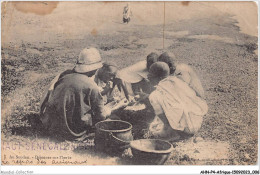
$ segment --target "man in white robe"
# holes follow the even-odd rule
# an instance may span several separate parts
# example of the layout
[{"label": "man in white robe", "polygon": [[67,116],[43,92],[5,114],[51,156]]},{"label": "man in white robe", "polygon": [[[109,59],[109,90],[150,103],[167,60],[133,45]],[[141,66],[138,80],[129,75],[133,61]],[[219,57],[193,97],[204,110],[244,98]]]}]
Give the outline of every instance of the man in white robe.
[{"label": "man in white robe", "polygon": [[196,133],[200,128],[203,120],[203,116],[207,113],[208,107],[206,101],[199,97],[196,93],[187,83],[180,79],[175,76],[169,76],[169,68],[166,63],[162,62],[157,62],[152,65],[150,70],[149,77],[150,81],[155,85],[155,89],[149,96],[149,100],[154,110],[156,116],[155,121],[158,122],[153,122],[150,128],[155,135],[164,136],[168,134],[166,132],[173,130],[184,131],[185,133],[192,134]]}]

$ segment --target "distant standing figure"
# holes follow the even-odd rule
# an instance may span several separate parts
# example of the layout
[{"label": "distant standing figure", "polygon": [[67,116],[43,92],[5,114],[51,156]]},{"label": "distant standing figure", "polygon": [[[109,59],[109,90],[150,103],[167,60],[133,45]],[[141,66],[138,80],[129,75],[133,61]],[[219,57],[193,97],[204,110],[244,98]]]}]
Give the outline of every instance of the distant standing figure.
[{"label": "distant standing figure", "polygon": [[130,17],[132,14],[132,12],[128,3],[127,4],[124,8],[123,13],[123,23],[127,23],[127,25],[130,21]]}]

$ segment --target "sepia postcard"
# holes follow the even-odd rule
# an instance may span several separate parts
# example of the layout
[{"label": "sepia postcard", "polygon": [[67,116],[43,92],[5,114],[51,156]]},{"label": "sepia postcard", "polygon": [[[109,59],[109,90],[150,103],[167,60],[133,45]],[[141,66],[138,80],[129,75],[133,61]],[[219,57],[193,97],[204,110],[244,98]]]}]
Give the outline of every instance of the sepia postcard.
[{"label": "sepia postcard", "polygon": [[[258,3],[251,1],[211,2],[201,1],[156,1],[152,2],[136,1],[101,2],[36,1],[2,1],[1,7],[1,165],[159,165],[258,165]],[[258,174],[260,169],[244,171],[244,173]]]}]

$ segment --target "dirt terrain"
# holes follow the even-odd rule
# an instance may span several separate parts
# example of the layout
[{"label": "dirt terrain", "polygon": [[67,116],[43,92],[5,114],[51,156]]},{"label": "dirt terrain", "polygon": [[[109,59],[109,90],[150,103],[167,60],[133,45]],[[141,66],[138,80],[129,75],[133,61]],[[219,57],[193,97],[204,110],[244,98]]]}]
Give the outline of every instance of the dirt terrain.
[{"label": "dirt terrain", "polygon": [[[156,14],[152,13],[155,7],[163,7],[163,3],[152,5],[147,4],[147,10],[141,14],[142,9],[138,3],[132,5],[133,16],[129,24],[122,24],[121,16],[124,3],[118,3],[117,7],[110,4],[108,12],[105,3],[101,3],[94,8],[105,9],[98,14],[92,8],[84,6],[87,10],[76,3],[69,8],[67,2],[58,4],[57,8],[45,16],[32,13],[25,13],[16,9],[10,4],[6,6],[6,13],[3,13],[3,3],[2,7],[2,27],[1,68],[2,77],[1,96],[1,116],[2,142],[40,142],[55,143],[42,133],[36,125],[39,109],[40,100],[46,88],[53,78],[60,72],[72,68],[78,55],[82,49],[88,46],[94,46],[99,49],[104,60],[114,60],[121,69],[144,59],[151,52],[161,52],[165,51],[176,56],[176,63],[185,63],[193,67],[198,74],[205,90],[206,100],[209,107],[208,115],[204,116],[204,121],[201,129],[194,137],[175,143],[175,150],[166,164],[179,165],[191,165],[195,164],[204,165],[254,165],[257,161],[258,124],[257,91],[258,73],[257,36],[251,33],[243,33],[245,26],[241,26],[239,15],[225,13],[229,10],[221,11],[214,5],[194,3],[188,4],[189,10],[201,7],[196,13],[187,15],[178,20],[178,16],[166,14],[166,23],[163,25],[163,13],[160,9]],[[78,159],[88,158],[87,164],[132,164],[121,157],[112,157],[94,152],[91,144],[85,150],[70,150],[65,153]],[[89,20],[91,24],[87,26],[81,22],[87,20],[88,14],[92,14],[96,20]],[[47,155],[44,151],[35,152],[40,155]],[[67,8],[68,16],[62,16]],[[143,14],[151,14],[152,18]],[[202,15],[207,13],[211,11],[210,15]],[[60,23],[59,18],[65,21]],[[173,8],[176,4],[170,4]],[[76,18],[79,22],[73,22]]]}]

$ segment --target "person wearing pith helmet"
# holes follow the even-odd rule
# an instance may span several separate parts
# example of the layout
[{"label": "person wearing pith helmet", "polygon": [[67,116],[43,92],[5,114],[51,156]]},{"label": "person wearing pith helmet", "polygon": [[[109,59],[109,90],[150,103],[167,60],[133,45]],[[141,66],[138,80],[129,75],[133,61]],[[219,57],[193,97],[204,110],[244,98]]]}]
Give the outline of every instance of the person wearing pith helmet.
[{"label": "person wearing pith helmet", "polygon": [[103,66],[103,62],[100,55],[99,51],[95,48],[84,48],[80,53],[75,66],[74,69],[76,72],[81,73],[89,72],[95,70],[96,70],[102,67]]},{"label": "person wearing pith helmet", "polygon": [[[95,48],[85,48],[80,53],[76,63],[72,70],[68,70],[60,74],[52,84],[41,106],[41,111],[40,118],[44,127],[50,134],[59,138],[70,139],[74,139],[82,136],[92,129],[92,127],[96,123],[105,119],[111,114],[111,110],[105,107],[101,88],[97,85],[101,81],[105,83],[111,80],[115,74],[117,70],[116,66],[112,66],[107,64],[102,61],[99,51]],[[110,76],[101,76],[105,74]]]}]

